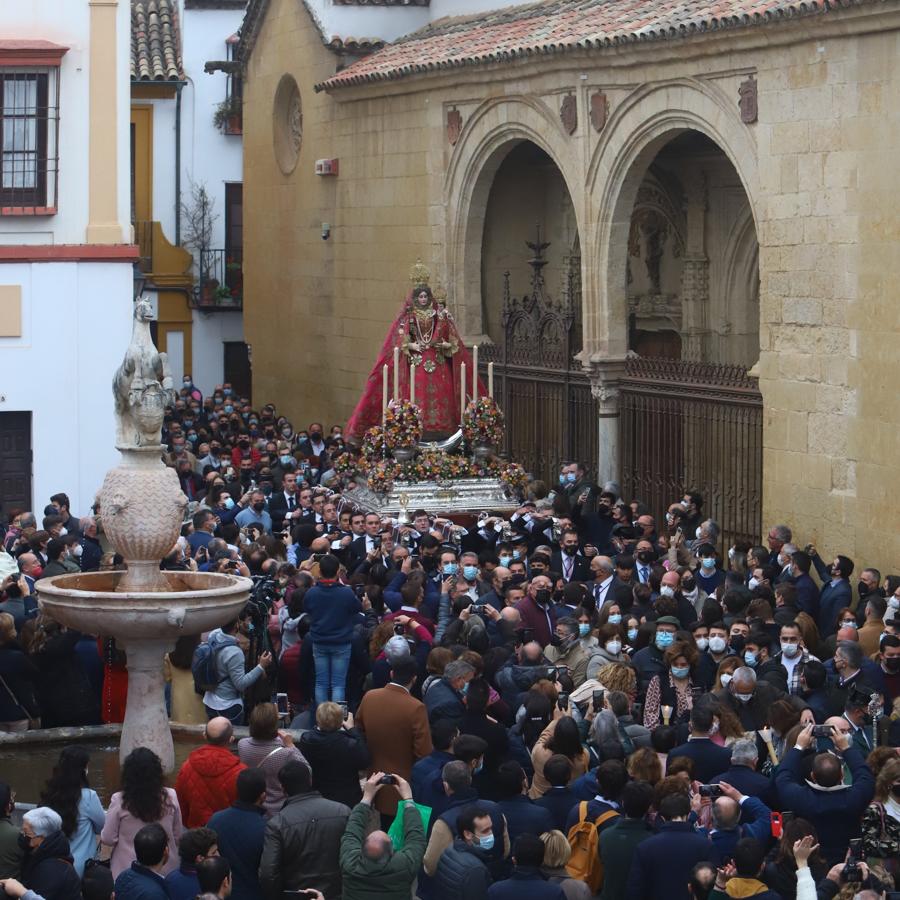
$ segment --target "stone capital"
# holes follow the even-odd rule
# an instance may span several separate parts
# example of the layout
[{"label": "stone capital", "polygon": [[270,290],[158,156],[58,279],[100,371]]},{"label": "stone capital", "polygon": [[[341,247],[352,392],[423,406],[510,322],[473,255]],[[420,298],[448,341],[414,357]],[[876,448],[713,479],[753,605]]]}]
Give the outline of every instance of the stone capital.
[{"label": "stone capital", "polygon": [[618,405],[620,389],[620,382],[625,370],[625,358],[610,358],[598,359],[593,357],[581,363],[590,379],[592,396],[598,403],[598,416],[603,417],[618,416]]}]

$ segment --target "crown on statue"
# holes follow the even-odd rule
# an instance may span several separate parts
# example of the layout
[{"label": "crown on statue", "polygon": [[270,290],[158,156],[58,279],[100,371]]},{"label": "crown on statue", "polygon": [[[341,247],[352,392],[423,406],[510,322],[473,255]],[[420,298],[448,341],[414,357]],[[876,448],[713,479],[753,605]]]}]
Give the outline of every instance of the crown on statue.
[{"label": "crown on statue", "polygon": [[416,286],[429,284],[431,274],[429,268],[422,263],[421,258],[418,258],[415,265],[410,269],[410,281],[412,285]]},{"label": "crown on statue", "polygon": [[447,291],[444,287],[440,285],[436,285],[433,290],[433,295],[434,299],[442,303],[446,303],[447,299]]}]

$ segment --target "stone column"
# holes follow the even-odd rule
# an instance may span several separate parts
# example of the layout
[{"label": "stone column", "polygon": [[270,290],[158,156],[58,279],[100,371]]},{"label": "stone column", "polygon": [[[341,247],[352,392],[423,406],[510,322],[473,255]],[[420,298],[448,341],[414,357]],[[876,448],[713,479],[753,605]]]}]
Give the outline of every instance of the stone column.
[{"label": "stone column", "polygon": [[597,480],[601,486],[608,481],[614,481],[621,486],[621,464],[619,442],[619,381],[624,371],[624,359],[594,361],[589,365],[592,395],[597,403],[598,427],[598,453]]},{"label": "stone column", "polygon": [[147,747],[159,756],[164,773],[174,770],[174,747],[164,697],[163,659],[166,653],[173,649],[175,643],[170,639],[143,639],[125,641],[124,647],[127,657],[128,680],[127,703],[120,744],[120,762],[124,760],[131,751],[138,747]]},{"label": "stone column", "polygon": [[704,336],[708,333],[709,281],[709,262],[705,250],[705,220],[707,208],[707,177],[705,172],[693,170],[685,180],[686,194],[686,231],[681,283],[682,317],[682,358],[686,360],[699,361],[704,357]]}]

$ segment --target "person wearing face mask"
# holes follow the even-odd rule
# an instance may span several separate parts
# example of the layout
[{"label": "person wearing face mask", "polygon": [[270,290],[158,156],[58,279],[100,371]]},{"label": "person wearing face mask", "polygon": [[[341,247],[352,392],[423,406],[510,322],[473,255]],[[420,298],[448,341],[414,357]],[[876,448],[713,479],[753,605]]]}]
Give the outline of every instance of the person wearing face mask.
[{"label": "person wearing face mask", "polygon": [[561,534],[559,542],[559,549],[554,551],[551,557],[551,571],[561,572],[566,583],[574,581],[581,582],[591,581],[592,575],[590,561],[579,551],[579,535],[574,529],[564,529]]},{"label": "person wearing face mask", "polygon": [[[648,685],[645,698],[643,723],[645,727],[652,730],[662,724],[678,724],[684,722],[692,708],[695,685],[691,676],[698,657],[697,649],[686,641],[675,641],[664,651],[663,658],[666,669],[663,673],[653,676]],[[666,707],[670,709],[668,721],[662,707]]]},{"label": "person wearing face mask", "polygon": [[817,620],[820,635],[824,638],[835,633],[837,626],[837,618],[839,610],[852,605],[852,591],[849,580],[854,570],[854,562],[844,555],[836,555],[830,568],[820,559],[814,547],[810,546],[807,550],[824,584],[820,592],[819,614]]},{"label": "person wearing face mask", "polygon": [[249,492],[249,505],[238,513],[234,520],[242,529],[254,523],[259,525],[265,532],[272,533],[272,519],[266,508],[266,497],[260,489]]},{"label": "person wearing face mask", "polygon": [[407,900],[424,856],[426,844],[421,815],[413,801],[410,786],[402,777],[394,776],[401,803],[403,834],[403,849],[395,849],[390,837],[383,831],[379,830],[369,833],[369,823],[374,797],[383,786],[380,782],[385,773],[375,772],[365,782],[362,800],[352,809],[340,845],[340,858],[342,893],[343,900],[364,900],[375,893],[384,900]]},{"label": "person wearing face mask", "polygon": [[809,574],[813,559],[806,552],[798,550],[790,558],[790,577],[788,581],[796,588],[796,606],[802,611],[811,616],[814,620],[818,618],[820,605],[820,593],[818,587]]},{"label": "person wearing face mask", "polygon": [[779,661],[770,658],[770,644],[769,637],[764,631],[756,630],[751,632],[745,644],[743,656],[744,665],[753,669],[756,673],[758,681],[764,681],[770,683],[782,693],[786,693],[788,686],[788,677],[786,671]]},{"label": "person wearing face mask", "polygon": [[884,630],[884,619],[887,609],[887,601],[878,594],[871,594],[866,596],[864,607],[865,624],[858,631],[858,639],[865,655],[870,657],[879,652],[879,643]]},{"label": "person wearing face mask", "polygon": [[568,616],[557,620],[549,645],[545,649],[545,655],[551,665],[563,665],[568,667],[570,676],[576,689],[587,679],[588,662],[593,654],[581,644],[578,621],[573,617]]},{"label": "person wearing face mask", "polygon": [[801,694],[801,684],[800,675],[806,665],[811,661],[818,661],[803,644],[802,632],[796,622],[782,624],[779,634],[780,649],[771,660],[782,667],[787,676],[787,692],[796,696]]},{"label": "person wearing face mask", "polygon": [[[49,541],[47,548],[48,563],[43,569],[42,576],[43,578],[80,572],[80,568],[74,560],[70,561],[65,539],[58,539],[54,538]],[[77,541],[74,535],[72,541]]]},{"label": "person wearing face mask", "polygon": [[434,868],[434,900],[487,900],[488,890],[492,880],[488,866],[495,848],[495,830],[491,808],[477,800],[460,811],[455,822],[456,827],[449,837],[452,842],[442,851]]},{"label": "person wearing face mask", "polygon": [[675,571],[669,571],[662,575],[659,594],[661,598],[669,598],[677,604],[677,617],[683,627],[687,627],[697,620],[698,616],[692,603],[685,598],[681,591],[681,576]]},{"label": "person wearing face mask", "polygon": [[555,612],[552,607],[552,585],[550,579],[545,575],[537,575],[531,579],[525,598],[517,603],[516,607],[520,613],[523,627],[532,629],[535,640],[542,646],[549,646],[555,625]]},{"label": "person wearing face mask", "polygon": [[702,543],[695,547],[695,553],[701,563],[695,573],[695,578],[698,586],[704,590],[708,595],[712,595],[718,586],[725,581],[725,573],[717,565],[717,554],[714,546],[709,543]]},{"label": "person wearing face mask", "polygon": [[664,659],[664,654],[675,643],[675,633],[680,627],[680,621],[673,616],[663,616],[656,620],[656,627],[653,642],[635,653],[632,659],[632,665],[637,674],[639,694],[645,694],[652,678],[665,674],[668,668]]},{"label": "person wearing face mask", "polygon": [[735,670],[732,678],[726,687],[715,693],[716,698],[731,709],[737,716],[746,731],[757,731],[769,722],[769,706],[784,695],[770,684],[758,681],[754,670],[746,666],[741,666]]}]

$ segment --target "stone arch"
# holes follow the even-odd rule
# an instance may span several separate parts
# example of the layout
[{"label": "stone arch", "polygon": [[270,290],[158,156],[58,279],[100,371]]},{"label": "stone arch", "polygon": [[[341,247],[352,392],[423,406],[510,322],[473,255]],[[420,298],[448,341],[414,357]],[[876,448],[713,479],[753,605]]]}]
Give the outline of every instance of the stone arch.
[{"label": "stone arch", "polygon": [[572,199],[579,236],[583,233],[583,208],[581,204],[574,143],[564,132],[558,115],[539,99],[524,95],[487,100],[467,117],[447,170],[443,197],[446,214],[447,241],[445,247],[445,265],[452,306],[462,333],[471,337],[484,336],[481,275],[482,238],[490,190],[500,165],[513,148],[524,141],[530,141],[546,152],[559,170]]},{"label": "stone arch", "polygon": [[[759,248],[755,226],[750,210],[748,209],[734,222],[727,239],[727,248],[724,259],[724,268],[727,275],[725,297],[731,307],[736,327],[757,334],[759,319]],[[745,360],[748,368],[758,361],[760,349],[757,337],[755,347],[747,346]],[[736,299],[743,300],[743,304],[732,302]]]},{"label": "stone arch", "polygon": [[586,253],[595,264],[584,266],[585,362],[624,357],[628,345],[625,258],[620,249],[626,246],[635,197],[647,169],[662,147],[678,134],[694,129],[715,142],[735,167],[748,198],[754,224],[760,220],[756,206],[760,197],[757,152],[752,130],[740,121],[738,107],[722,91],[704,82],[686,78],[644,86],[631,94],[611,115],[588,166],[586,195],[592,199],[591,229],[585,241]]}]

